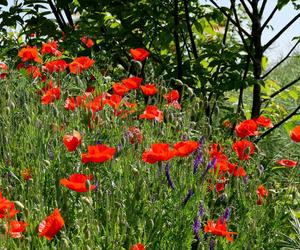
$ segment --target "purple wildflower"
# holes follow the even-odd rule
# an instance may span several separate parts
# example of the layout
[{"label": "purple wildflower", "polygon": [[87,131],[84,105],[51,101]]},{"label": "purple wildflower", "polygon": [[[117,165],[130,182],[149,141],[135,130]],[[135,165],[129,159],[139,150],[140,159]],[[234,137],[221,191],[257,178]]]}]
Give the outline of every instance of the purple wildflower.
[{"label": "purple wildflower", "polygon": [[193,189],[189,189],[187,194],[183,201],[182,200],[182,205],[185,206],[188,201],[192,196],[194,194]]},{"label": "purple wildflower", "polygon": [[215,245],[215,241],[216,240],[212,239],[211,238],[209,246],[209,250],[214,250]]},{"label": "purple wildflower", "polygon": [[203,217],[205,213],[205,211],[202,203],[201,205],[200,203],[199,207],[197,216],[198,214],[199,217]]},{"label": "purple wildflower", "polygon": [[175,187],[174,183],[171,178],[170,173],[170,165],[168,162],[165,167],[165,172],[168,184],[169,184],[170,188],[175,189]]},{"label": "purple wildflower", "polygon": [[249,177],[247,175],[243,177],[243,181],[245,185],[247,185],[249,181]]},{"label": "purple wildflower", "polygon": [[223,217],[223,220],[225,220],[225,222],[229,220],[231,213],[231,207],[227,207],[225,210]]},{"label": "purple wildflower", "polygon": [[195,175],[197,171],[199,166],[203,161],[203,153],[201,149],[198,151],[197,149],[197,153],[198,152],[196,157],[194,161],[193,175],[194,173]]},{"label": "purple wildflower", "polygon": [[217,161],[217,157],[214,157],[207,165],[205,172],[206,170],[206,172],[210,169],[214,167]]},{"label": "purple wildflower", "polygon": [[194,221],[193,228],[194,235],[195,237],[198,241],[200,240],[199,233],[201,226],[201,224],[198,216],[197,216]]}]

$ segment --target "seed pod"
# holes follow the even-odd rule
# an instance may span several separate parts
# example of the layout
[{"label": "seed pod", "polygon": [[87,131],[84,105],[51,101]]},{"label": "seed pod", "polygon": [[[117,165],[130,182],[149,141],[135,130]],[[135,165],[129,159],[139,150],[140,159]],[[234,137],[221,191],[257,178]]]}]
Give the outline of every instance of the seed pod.
[{"label": "seed pod", "polygon": [[187,91],[190,97],[194,96],[194,93],[192,88],[188,87],[187,86]]}]

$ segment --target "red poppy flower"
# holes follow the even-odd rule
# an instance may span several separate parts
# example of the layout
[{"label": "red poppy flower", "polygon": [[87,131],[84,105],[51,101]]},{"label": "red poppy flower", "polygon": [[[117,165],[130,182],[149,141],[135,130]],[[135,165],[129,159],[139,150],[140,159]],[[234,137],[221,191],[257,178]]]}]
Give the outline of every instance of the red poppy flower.
[{"label": "red poppy flower", "polygon": [[228,232],[227,229],[226,220],[219,218],[216,224],[212,220],[208,220],[207,224],[204,228],[204,232],[207,233],[212,233],[212,234],[224,237],[226,237],[227,240],[231,242],[233,241],[233,237],[232,239],[231,235],[237,235],[237,233],[235,232]]},{"label": "red poppy flower", "polygon": [[267,117],[260,115],[262,116],[260,116],[257,118],[252,119],[257,123],[257,125],[269,128],[273,127],[273,126],[272,122],[270,118],[265,118]]},{"label": "red poppy flower", "polygon": [[223,126],[227,128],[231,128],[232,127],[232,123],[228,120],[226,120],[223,122]]},{"label": "red poppy flower", "polygon": [[292,160],[286,159],[283,159],[279,160],[276,162],[278,165],[285,166],[289,168],[293,168],[293,167],[297,166],[298,162]]},{"label": "red poppy flower", "polygon": [[8,66],[3,62],[0,62],[0,69],[3,70],[8,70]]},{"label": "red poppy flower", "polygon": [[148,163],[153,164],[159,161],[167,161],[174,157],[176,152],[174,151],[176,150],[170,150],[169,145],[165,143],[154,143],[156,144],[152,144],[151,148],[144,151],[142,155],[142,159],[143,161]]},{"label": "red poppy flower", "polygon": [[1,73],[0,75],[0,79],[5,79],[6,78],[8,74],[6,73]]},{"label": "red poppy flower", "polygon": [[57,43],[59,42],[56,41],[48,41],[47,43],[43,43],[42,46],[41,53],[42,55],[49,54],[53,54],[55,56],[61,56],[62,54],[58,49]]},{"label": "red poppy flower", "polygon": [[81,144],[81,136],[79,132],[75,130],[73,130],[73,135],[64,135],[63,140],[64,143],[68,150],[69,151],[75,151],[77,147]]},{"label": "red poppy flower", "polygon": [[85,47],[91,48],[94,44],[93,40],[89,38],[86,36],[82,37],[80,40],[87,46]]},{"label": "red poppy flower", "polygon": [[162,122],[163,120],[163,112],[159,110],[156,106],[152,105],[150,105],[146,107],[146,109],[143,114],[142,113],[139,117],[139,119],[140,119],[157,120],[155,121]]},{"label": "red poppy flower", "polygon": [[60,87],[50,88],[42,97],[41,100],[42,104],[46,105],[51,103],[56,100],[60,99]]},{"label": "red poppy flower", "polygon": [[32,78],[37,78],[42,76],[42,75],[39,68],[37,66],[33,66],[31,65],[27,67],[26,70],[28,75],[32,76]]},{"label": "red poppy flower", "polygon": [[247,140],[242,140],[235,142],[232,147],[232,148],[237,155],[240,160],[246,160],[250,159],[251,155],[253,155],[255,150],[255,147],[253,143]]},{"label": "red poppy flower", "polygon": [[236,177],[243,177],[247,176],[247,173],[243,167],[237,167],[237,165],[235,164],[230,164],[232,163],[228,164],[229,172],[229,173],[234,175]]},{"label": "red poppy flower", "polygon": [[70,72],[74,74],[78,74],[82,72],[82,71],[91,67],[91,66],[96,62],[88,57],[82,56],[83,57],[78,57],[73,60],[69,65]]},{"label": "red poppy flower", "polygon": [[22,62],[29,61],[29,60],[33,60],[38,63],[41,63],[42,61],[43,60],[39,57],[37,48],[36,47],[32,47],[28,46],[24,48],[23,48],[19,51],[18,56],[21,58]]},{"label": "red poppy flower", "polygon": [[146,50],[142,48],[138,48],[134,49],[130,49],[130,52],[135,61],[141,61],[141,62],[145,60],[145,59],[149,57],[150,53]]},{"label": "red poppy flower", "polygon": [[97,144],[99,145],[92,146],[88,146],[88,153],[86,153],[82,154],[82,162],[85,163],[92,162],[99,163],[107,161],[112,159],[113,155],[115,154],[116,150],[114,147],[110,147],[106,145],[102,144]]},{"label": "red poppy flower", "polygon": [[73,111],[80,105],[81,101],[81,97],[79,96],[75,97],[70,97],[66,99],[64,107],[67,110],[71,110]]},{"label": "red poppy flower", "polygon": [[300,125],[297,126],[291,131],[290,136],[292,140],[296,142],[300,142]]},{"label": "red poppy flower", "polygon": [[143,86],[140,86],[144,95],[149,96],[155,95],[157,93],[157,89],[155,85],[156,84],[147,84]]},{"label": "red poppy flower", "polygon": [[175,151],[176,149],[176,156],[183,157],[185,157],[192,153],[198,148],[199,144],[199,142],[195,141],[180,141],[182,142],[177,142],[174,146]]},{"label": "red poppy flower", "polygon": [[6,232],[7,233],[13,238],[21,238],[22,236],[22,234],[25,230],[28,224],[22,221],[11,220],[10,222],[5,224]]},{"label": "red poppy flower", "polygon": [[49,73],[58,72],[63,72],[68,66],[68,65],[65,60],[60,59],[62,60],[57,60],[46,63],[44,67]]},{"label": "red poppy flower", "polygon": [[178,110],[181,110],[181,106],[178,101],[173,101],[165,105],[167,106],[171,106]]},{"label": "red poppy flower", "polygon": [[129,249],[132,250],[145,250],[145,248],[143,244],[142,243],[138,243],[134,245]]},{"label": "red poppy flower", "polygon": [[268,190],[263,186],[265,185],[260,184],[256,191],[256,192],[258,196],[257,205],[262,205],[263,199],[264,198],[268,196]]},{"label": "red poppy flower", "polygon": [[225,188],[226,182],[227,184],[227,179],[224,177],[222,177],[217,181],[216,186],[216,191],[219,192],[223,191]]},{"label": "red poppy flower", "polygon": [[22,179],[25,181],[30,181],[28,180],[32,179],[31,169],[30,168],[26,168],[22,170],[21,173]]},{"label": "red poppy flower", "polygon": [[168,103],[172,103],[174,101],[178,101],[180,97],[179,92],[176,90],[171,90],[171,91],[163,96],[167,101]]},{"label": "red poppy flower", "polygon": [[114,93],[120,95],[120,96],[124,96],[130,89],[126,87],[126,86],[121,83],[114,83],[112,86]]},{"label": "red poppy flower", "polygon": [[129,77],[131,78],[123,79],[122,82],[128,89],[137,89],[139,88],[141,83],[142,83],[143,79],[138,77]]},{"label": "red poppy flower", "polygon": [[107,98],[103,101],[103,105],[107,104],[113,108],[114,109],[118,109],[120,105],[123,98],[122,97],[122,96],[115,94],[113,94]]},{"label": "red poppy flower", "polygon": [[51,214],[44,220],[39,224],[38,228],[39,234],[40,232],[39,237],[45,237],[49,240],[53,240],[51,239],[61,230],[64,225],[64,221],[58,209],[56,209],[58,208],[54,209],[53,213]]},{"label": "red poppy flower", "polygon": [[248,136],[254,136],[258,135],[257,127],[257,123],[255,121],[251,120],[246,120],[240,123],[235,127],[235,131],[238,137],[239,136],[240,138],[244,138]]},{"label": "red poppy flower", "polygon": [[14,203],[8,200],[2,196],[2,192],[0,192],[0,218],[12,218],[20,211],[16,210],[15,211],[15,207]]},{"label": "red poppy flower", "polygon": [[69,179],[64,178],[60,180],[60,184],[70,189],[71,190],[78,192],[87,192],[90,190],[94,190],[96,187],[96,185],[91,185],[88,190],[87,185],[87,181],[93,179],[93,176],[91,175],[88,176],[83,174],[72,174],[69,178]]}]

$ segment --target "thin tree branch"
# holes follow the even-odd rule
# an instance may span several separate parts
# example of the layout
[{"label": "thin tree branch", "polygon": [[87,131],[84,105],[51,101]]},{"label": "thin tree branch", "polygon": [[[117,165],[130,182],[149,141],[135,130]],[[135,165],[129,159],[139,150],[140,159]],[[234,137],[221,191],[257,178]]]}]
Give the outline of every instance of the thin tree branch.
[{"label": "thin tree branch", "polygon": [[[237,27],[239,26],[231,17],[227,12],[226,14],[226,10],[225,12],[214,0],[208,0],[217,8],[228,18],[229,18],[230,21]],[[242,33],[248,37],[250,38],[251,36],[248,32],[241,27],[240,28]]]},{"label": "thin tree branch", "polygon": [[300,42],[300,40],[298,40],[296,44],[292,47],[288,54],[271,69],[265,74],[261,77],[263,78],[267,77],[270,73],[278,67],[285,61],[288,59],[292,52],[293,52]]},{"label": "thin tree branch", "polygon": [[252,19],[253,15],[246,4],[244,0],[241,0],[241,2],[248,16]]},{"label": "thin tree branch", "polygon": [[264,12],[267,1],[268,0],[264,0],[262,4],[259,12],[259,16],[261,17]]},{"label": "thin tree branch", "polygon": [[176,48],[177,66],[177,78],[181,80],[182,80],[182,61],[180,45],[179,37],[178,33],[179,23],[179,10],[178,6],[179,2],[178,0],[174,0],[174,15],[173,13],[174,19],[174,28],[173,32],[175,43]]},{"label": "thin tree branch", "polygon": [[74,27],[74,24],[72,16],[68,5],[65,7],[64,6],[64,11],[67,18],[70,26],[73,27]]},{"label": "thin tree branch", "polygon": [[285,26],[268,42],[263,47],[263,51],[264,51],[270,47],[286,30],[296,21],[299,19],[300,15],[300,13],[298,14]]},{"label": "thin tree branch", "polygon": [[191,26],[189,14],[189,9],[188,0],[184,0],[184,4],[185,16],[186,23],[190,39],[192,50],[195,60],[196,59],[198,58],[198,55],[195,43]]},{"label": "thin tree branch", "polygon": [[269,16],[264,23],[261,28],[261,31],[263,31],[273,17],[275,13],[276,13],[278,9],[277,5],[276,5],[272,12],[271,12]]},{"label": "thin tree branch", "polygon": [[[284,86],[280,89],[269,96],[269,98],[273,98],[288,88],[292,86],[298,82],[299,80],[300,82],[300,77],[297,78],[288,84]],[[270,99],[264,99],[264,101],[268,100]]]},{"label": "thin tree branch", "polygon": [[51,0],[47,0],[50,7],[55,17],[60,28],[64,33],[65,31],[65,27],[61,19],[60,18],[60,17],[52,1]]},{"label": "thin tree branch", "polygon": [[255,143],[259,142],[262,139],[268,135],[273,131],[284,123],[292,117],[297,114],[298,110],[300,110],[300,104],[296,109],[282,120],[276,124],[271,128],[264,132],[264,133],[254,140]]},{"label": "thin tree branch", "polygon": [[235,18],[236,22],[238,25],[236,27],[238,28],[238,32],[241,39],[245,48],[245,49],[250,57],[253,59],[253,56],[251,51],[247,44],[247,43],[244,37],[242,32],[240,23],[239,18],[237,14],[236,7],[235,9],[235,5],[234,1],[236,0],[231,0],[231,4],[232,8]]}]

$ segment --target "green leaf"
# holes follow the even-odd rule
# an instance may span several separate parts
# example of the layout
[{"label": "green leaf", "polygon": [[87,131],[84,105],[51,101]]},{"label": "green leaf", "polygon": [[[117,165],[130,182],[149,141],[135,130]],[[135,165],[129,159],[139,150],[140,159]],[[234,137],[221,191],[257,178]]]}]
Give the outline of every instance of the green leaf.
[{"label": "green leaf", "polygon": [[278,0],[277,5],[278,9],[281,10],[284,6],[290,2],[290,0]]},{"label": "green leaf", "polygon": [[265,71],[268,65],[268,59],[265,55],[264,57],[263,55],[261,63],[263,71],[264,69]]},{"label": "green leaf", "polygon": [[0,5],[2,5],[7,6],[8,4],[7,0],[0,0]]}]

